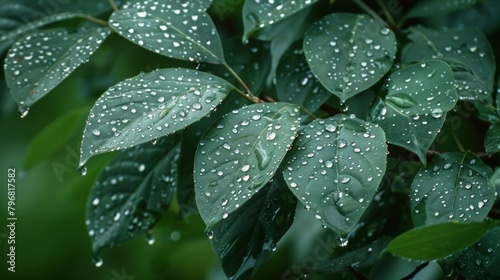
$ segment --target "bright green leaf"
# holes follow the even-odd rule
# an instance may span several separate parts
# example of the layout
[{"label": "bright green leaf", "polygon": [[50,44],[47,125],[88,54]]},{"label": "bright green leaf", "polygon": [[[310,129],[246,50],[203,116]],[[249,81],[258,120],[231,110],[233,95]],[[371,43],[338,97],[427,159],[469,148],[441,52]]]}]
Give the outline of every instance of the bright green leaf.
[{"label": "bright green leaf", "polygon": [[281,59],[276,75],[276,88],[278,99],[285,102],[292,102],[296,104],[301,105],[308,110],[312,112],[316,111],[331,95],[318,81],[310,69],[306,61],[303,51],[297,48],[293,48],[286,52]]},{"label": "bright green leaf", "polygon": [[367,15],[338,13],[329,15],[317,21],[307,30],[304,40],[304,51],[311,69],[321,83],[331,92],[344,101],[370,87],[382,78],[391,68],[396,52],[396,39],[393,32]]},{"label": "bright green leaf", "polygon": [[500,151],[500,122],[499,122],[492,124],[489,128],[485,136],[484,143],[485,149],[488,154],[492,154],[496,153]]},{"label": "bright green leaf", "polygon": [[490,279],[486,272],[489,266],[493,261],[496,258],[500,257],[500,227],[497,226],[489,231],[477,242],[474,245],[469,247],[461,253],[457,262],[457,268],[465,279]]},{"label": "bright green leaf", "polygon": [[276,247],[277,243],[290,227],[294,219],[297,200],[288,190],[282,176],[278,175],[273,182],[268,183],[246,203],[239,208],[231,215],[226,219],[221,220],[214,226],[213,231],[208,233],[213,247],[227,276],[231,279],[248,279],[267,258]]},{"label": "bright green leaf", "polygon": [[17,41],[8,52],[5,64],[5,73],[7,84],[10,89],[13,96],[19,105],[21,117],[26,115],[29,107],[49,92],[67,77],[80,65],[88,61],[91,54],[100,46],[102,42],[110,33],[109,28],[94,28],[90,29],[81,29],[75,33],[71,33],[63,29],[59,29],[34,33],[23,38]]},{"label": "bright green leaf", "polygon": [[460,251],[477,242],[485,233],[496,225],[496,222],[482,223],[461,223],[451,222],[415,228],[396,237],[387,247],[387,251],[397,256],[413,260],[430,261],[444,258],[452,254]]},{"label": "bright green leaf", "polygon": [[298,106],[286,103],[273,103],[269,104],[256,104],[243,107],[228,114],[217,121],[205,134],[200,142],[196,152],[194,172],[196,200],[200,213],[208,228],[212,228],[220,220],[226,218],[243,205],[272,178],[295,137],[300,123],[300,116]]},{"label": "bright green leaf", "polygon": [[67,145],[68,141],[74,137],[80,134],[85,122],[85,120],[90,108],[85,107],[73,110],[65,114],[54,121],[47,126],[31,140],[31,142],[25,157],[23,167],[28,170],[45,160],[57,151],[62,149],[64,145]]},{"label": "bright green leaf", "polygon": [[318,219],[337,234],[343,236],[351,232],[372,200],[386,170],[386,158],[387,148],[385,136],[383,130],[376,125],[343,115],[337,115],[328,119],[319,119],[314,121],[300,131],[298,138],[285,162],[285,166],[283,170],[285,179],[289,187],[306,208],[315,212]]},{"label": "bright green leaf", "polygon": [[495,61],[492,49],[486,37],[478,29],[474,28],[445,29],[435,30],[418,26],[406,30],[407,37],[411,41],[402,49],[402,62],[407,64],[417,62],[428,59],[436,59],[444,61],[449,64],[453,72],[455,79],[455,86],[460,99],[463,100],[483,100],[489,97],[493,89],[495,68]]},{"label": "bright green leaf", "polygon": [[405,17],[407,18],[422,17],[430,17],[434,16],[448,13],[464,9],[474,5],[478,3],[483,0],[424,0],[416,3],[408,13]]},{"label": "bright green leaf", "polygon": [[391,74],[386,83],[387,94],[384,100],[379,99],[375,102],[371,112],[371,119],[382,127],[386,133],[388,142],[405,148],[416,154],[422,162],[426,163],[426,154],[445,121],[446,112],[454,108],[457,101],[457,96],[455,91],[453,75],[450,68],[446,63],[439,61],[427,61],[411,65]]},{"label": "bright green leaf", "polygon": [[200,3],[192,2],[187,2],[183,3],[172,1],[167,4],[149,1],[144,1],[130,5],[126,5],[121,9],[114,12],[110,17],[109,24],[120,35],[140,46],[159,54],[174,58],[192,61],[223,64],[225,62],[221,42],[216,28],[208,14],[205,11],[205,4],[200,9]]},{"label": "bright green leaf", "polygon": [[412,218],[415,225],[427,225],[451,221],[483,221],[494,204],[495,198],[495,188],[488,181],[493,172],[490,167],[484,164],[479,157],[468,153],[461,153],[455,152],[436,155],[427,167],[421,169],[417,174],[411,186],[410,202]]},{"label": "bright green leaf", "polygon": [[92,188],[87,204],[87,221],[88,233],[92,240],[94,254],[98,253],[103,247],[113,247],[130,240],[150,230],[168,207],[173,196],[177,181],[177,163],[179,156],[179,143],[180,139],[178,135],[174,135],[161,138],[155,143],[146,143],[123,152],[110,162],[99,175]]},{"label": "bright green leaf", "polygon": [[180,68],[169,68],[156,70],[146,74],[139,75],[121,82],[110,88],[98,99],[90,112],[86,127],[84,131],[81,151],[80,166],[84,164],[90,156],[114,150],[128,148],[172,133],[182,129],[211,113],[233,88],[228,82],[210,74],[193,70]]},{"label": "bright green leaf", "polygon": [[302,10],[318,1],[318,0],[295,1],[283,0],[278,0],[274,1],[269,1],[265,3],[260,3],[260,1],[245,1],[243,8],[243,15],[244,33],[243,40],[248,42],[248,38],[256,31],[268,26],[270,26]]}]

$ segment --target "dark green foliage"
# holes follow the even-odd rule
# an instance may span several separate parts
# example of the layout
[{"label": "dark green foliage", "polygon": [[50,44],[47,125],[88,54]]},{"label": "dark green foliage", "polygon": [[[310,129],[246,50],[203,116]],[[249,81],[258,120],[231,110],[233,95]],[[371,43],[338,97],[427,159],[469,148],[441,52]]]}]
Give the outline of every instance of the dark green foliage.
[{"label": "dark green foliage", "polygon": [[[110,1],[77,1],[39,19],[25,1],[7,1],[0,3],[0,49],[5,55],[5,79],[22,117],[27,117],[30,108],[88,60],[106,41],[129,44],[175,66],[151,69],[112,85],[93,102],[93,108],[73,111],[53,122],[33,142],[25,164],[28,169],[57,151],[75,132],[71,129],[87,114],[85,128],[77,128],[82,137],[78,171],[83,175],[93,167],[89,158],[102,153],[122,150],[101,172],[90,191],[86,221],[97,266],[103,263],[97,253],[103,248],[116,246],[135,238],[149,232],[172,203],[185,219],[198,211],[223,270],[229,279],[249,279],[263,266],[287,231],[302,220],[296,219],[296,211],[337,238],[338,244],[324,248],[328,256],[314,259],[314,266],[299,272],[323,273],[340,277],[360,277],[381,263],[383,254],[419,261],[437,260],[442,267],[469,279],[500,278],[499,264],[498,211],[500,132],[500,94],[496,80],[495,50],[481,30],[495,31],[496,25],[460,26],[458,16],[468,13],[477,18],[485,7],[496,7],[491,1],[422,0],[394,11],[392,1],[264,1],[250,0],[234,4],[230,14],[222,14],[222,0],[172,1],[137,0],[125,3]],[[463,123],[480,131],[471,136],[460,127]],[[51,142],[48,135],[66,133],[59,141]],[[282,274],[284,279],[297,272],[286,271]],[[34,19],[20,25],[17,19]],[[465,116],[460,108],[471,108]],[[300,223],[295,231],[305,230]]]}]

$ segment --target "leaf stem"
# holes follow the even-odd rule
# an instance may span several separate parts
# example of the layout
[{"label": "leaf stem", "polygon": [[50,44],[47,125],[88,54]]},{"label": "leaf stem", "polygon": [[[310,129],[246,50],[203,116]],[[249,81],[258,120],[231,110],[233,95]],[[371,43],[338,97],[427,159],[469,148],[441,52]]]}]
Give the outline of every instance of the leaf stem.
[{"label": "leaf stem", "polygon": [[100,24],[98,25],[108,26],[108,23],[106,21],[87,15],[81,15],[80,17],[95,23]]},{"label": "leaf stem", "polygon": [[248,94],[235,87],[234,90],[243,97],[253,103],[261,103],[265,102],[257,97]]},{"label": "leaf stem", "polygon": [[450,129],[451,134],[455,141],[458,148],[459,148],[460,152],[466,152],[466,151],[463,146],[458,136],[454,130],[449,126],[448,127],[449,131]]},{"label": "leaf stem", "polygon": [[396,24],[392,15],[388,10],[385,4],[382,0],[377,0],[377,2],[388,21],[391,26],[396,26]]},{"label": "leaf stem", "polygon": [[256,98],[252,93],[248,87],[245,83],[233,69],[226,63],[223,64],[225,67],[238,82],[242,85],[246,92],[246,96],[247,95],[251,98]]},{"label": "leaf stem", "polygon": [[114,0],[108,0],[114,11],[117,11],[119,8],[117,5]]},{"label": "leaf stem", "polygon": [[386,26],[388,26],[388,24],[376,13],[368,6],[361,0],[353,0],[359,7],[371,16],[377,21],[383,25]]}]

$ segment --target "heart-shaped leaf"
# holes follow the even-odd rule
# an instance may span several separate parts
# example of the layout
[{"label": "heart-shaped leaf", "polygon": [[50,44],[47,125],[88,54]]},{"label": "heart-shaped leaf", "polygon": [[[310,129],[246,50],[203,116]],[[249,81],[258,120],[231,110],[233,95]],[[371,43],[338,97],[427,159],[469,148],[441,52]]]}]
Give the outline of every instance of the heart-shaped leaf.
[{"label": "heart-shaped leaf", "polygon": [[319,119],[314,121],[300,131],[297,140],[285,162],[283,173],[288,186],[298,199],[305,205],[306,209],[316,212],[316,216],[323,224],[331,229],[337,234],[344,237],[354,228],[372,200],[386,170],[386,158],[387,148],[384,131],[376,125],[340,114],[328,119]]},{"label": "heart-shaped leaf", "polygon": [[80,167],[93,155],[119,149],[131,147],[176,132],[197,121],[212,112],[234,87],[224,80],[210,74],[189,69],[177,68],[155,70],[146,74],[139,75],[121,82],[107,90],[96,102],[89,115],[83,136],[80,161]]},{"label": "heart-shaped leaf", "polygon": [[93,250],[96,255],[104,246],[112,247],[132,239],[150,230],[163,213],[168,208],[174,193],[177,182],[177,162],[180,150],[179,145],[180,138],[177,134],[161,138],[155,143],[146,143],[123,152],[110,162],[101,173],[92,187],[87,206],[87,218],[86,222],[93,245]]},{"label": "heart-shaped leaf", "polygon": [[382,127],[386,133],[388,142],[405,148],[416,154],[422,162],[426,163],[426,154],[445,121],[446,112],[454,107],[458,99],[455,91],[453,75],[450,68],[446,63],[439,61],[426,61],[421,63],[408,66],[392,74],[387,80],[384,88],[388,90],[384,100],[379,99],[375,102],[371,112],[371,119]]},{"label": "heart-shaped leaf", "polygon": [[152,51],[169,57],[192,61],[224,64],[224,54],[218,33],[211,19],[205,11],[206,7],[196,1],[182,3],[174,1],[168,3],[160,3],[147,0],[130,5],[126,5],[121,9],[114,12],[110,17],[109,24],[120,35],[140,46]]},{"label": "heart-shaped leaf", "polygon": [[391,68],[396,52],[396,40],[393,32],[367,15],[338,13],[329,15],[317,21],[307,30],[304,40],[304,49],[306,57],[312,71],[325,88],[344,101],[371,86],[381,79]]},{"label": "heart-shaped leaf", "polygon": [[483,221],[488,214],[495,201],[495,188],[487,181],[493,173],[490,167],[484,164],[479,157],[468,153],[458,153],[454,152],[435,156],[428,166],[420,170],[412,183],[410,200],[412,219],[415,225],[426,225],[452,221]]},{"label": "heart-shaped leaf", "polygon": [[272,182],[268,183],[246,203],[239,208],[231,215],[226,219],[219,221],[214,227],[212,231],[208,233],[213,247],[225,272],[229,279],[248,279],[267,258],[276,247],[277,243],[290,227],[294,219],[297,200],[290,191],[286,188],[286,184],[283,180],[281,175],[277,174],[277,178]]},{"label": "heart-shaped leaf", "polygon": [[263,28],[274,24],[296,13],[317,2],[318,0],[295,1],[283,0],[268,1],[265,4],[258,0],[245,1],[243,8],[243,15],[244,33],[243,40],[248,42],[248,39],[254,32]]},{"label": "heart-shaped leaf", "polygon": [[495,61],[492,49],[486,37],[476,28],[441,29],[435,30],[419,26],[412,27],[405,31],[410,42],[402,49],[402,63],[413,63],[428,59],[435,59],[442,60],[448,63],[453,71],[457,93],[461,100],[483,100],[488,99],[493,89],[495,68]]},{"label": "heart-shaped leaf", "polygon": [[297,105],[285,103],[273,103],[271,104],[256,104],[243,107],[228,114],[217,121],[205,134],[199,144],[196,152],[194,172],[196,200],[200,214],[209,229],[222,219],[226,218],[244,204],[272,178],[295,137],[300,121],[299,109]]},{"label": "heart-shaped leaf", "polygon": [[13,96],[19,105],[21,117],[25,115],[30,106],[44,96],[67,77],[80,65],[88,61],[91,54],[100,46],[103,41],[112,31],[108,28],[93,28],[91,29],[81,29],[74,33],[71,33],[64,29],[58,29],[34,33],[23,38],[17,41],[8,52],[5,64],[5,73],[7,84],[10,89]]}]

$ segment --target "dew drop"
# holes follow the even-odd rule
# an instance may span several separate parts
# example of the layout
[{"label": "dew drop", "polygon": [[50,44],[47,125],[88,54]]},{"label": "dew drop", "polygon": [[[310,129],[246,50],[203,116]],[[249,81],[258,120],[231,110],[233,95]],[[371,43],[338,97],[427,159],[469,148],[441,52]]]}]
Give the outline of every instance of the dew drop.
[{"label": "dew drop", "polygon": [[23,105],[19,107],[18,113],[20,117],[21,118],[22,118],[26,117],[29,111],[29,107]]},{"label": "dew drop", "polygon": [[97,267],[101,267],[103,264],[103,260],[100,256],[96,255],[92,258],[92,260],[93,264]]},{"label": "dew drop", "polygon": [[81,165],[77,168],[77,172],[82,176],[85,176],[87,173],[87,167],[85,165]]},{"label": "dew drop", "polygon": [[146,234],[146,240],[147,244],[152,245],[155,243],[155,237],[149,232],[147,233]]},{"label": "dew drop", "polygon": [[332,124],[328,124],[325,128],[327,131],[332,132],[332,133],[336,131],[336,126]]},{"label": "dew drop", "polygon": [[211,229],[210,231],[205,231],[206,235],[210,240],[213,239],[214,235],[214,233]]},{"label": "dew drop", "polygon": [[146,167],[145,164],[139,164],[137,168],[139,172],[143,172],[144,171]]},{"label": "dew drop", "polygon": [[348,240],[347,238],[337,237],[336,239],[338,246],[342,247],[346,247],[348,244]]},{"label": "dew drop", "polygon": [[226,219],[228,217],[228,213],[224,213],[221,215],[222,219]]},{"label": "dew drop", "polygon": [[95,129],[93,131],[92,129],[92,134],[96,136],[99,136],[101,133],[99,130]]}]

